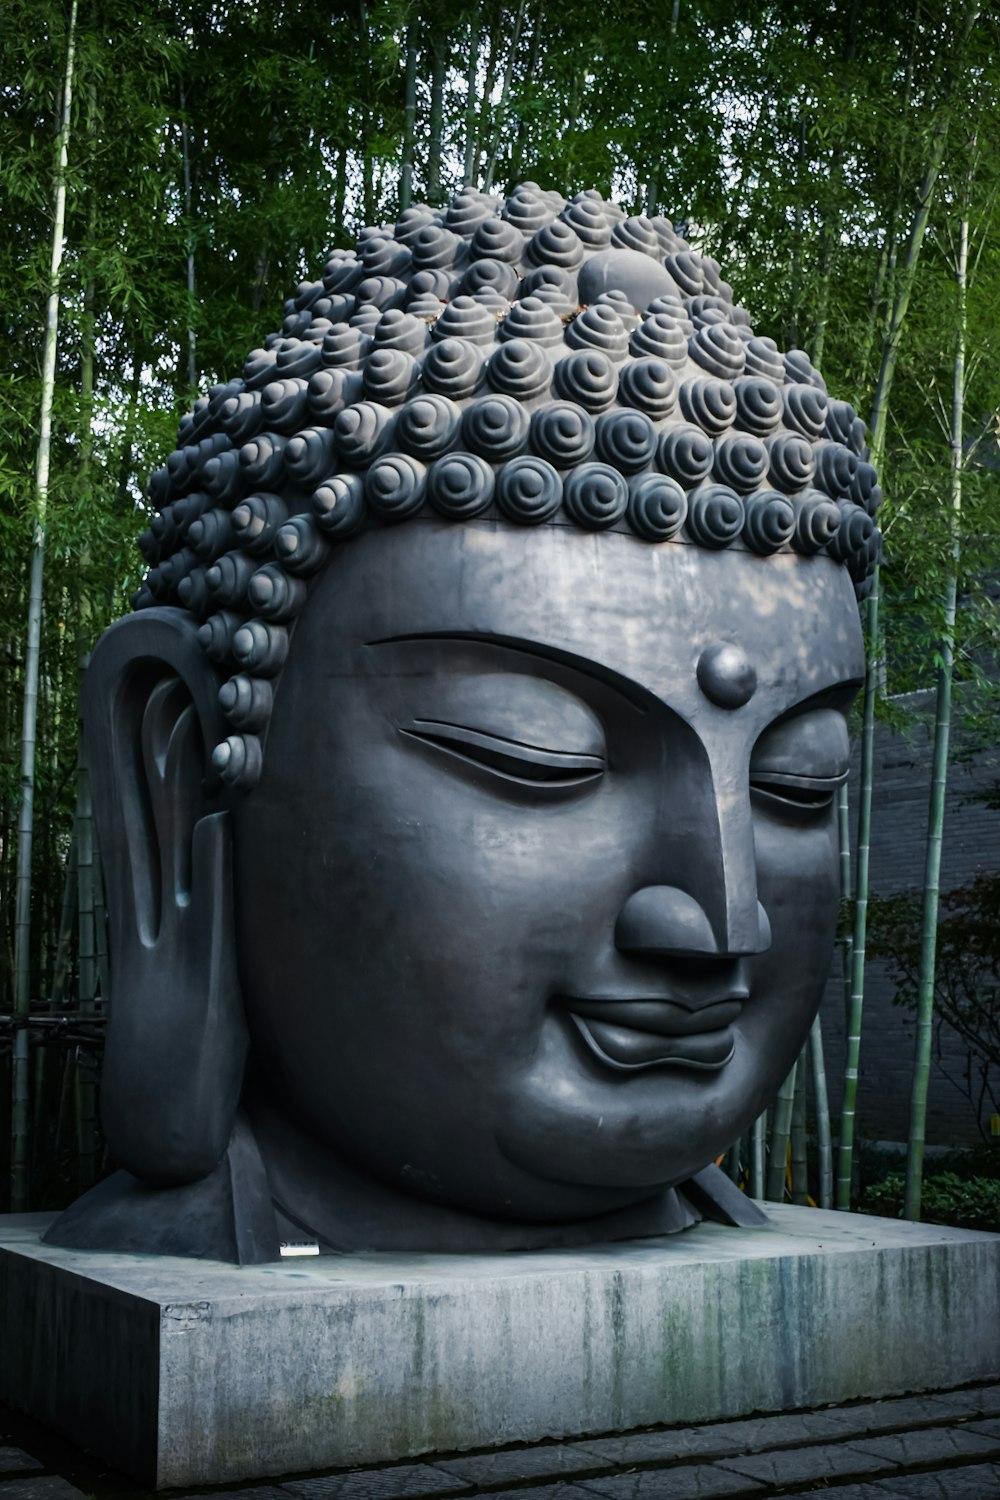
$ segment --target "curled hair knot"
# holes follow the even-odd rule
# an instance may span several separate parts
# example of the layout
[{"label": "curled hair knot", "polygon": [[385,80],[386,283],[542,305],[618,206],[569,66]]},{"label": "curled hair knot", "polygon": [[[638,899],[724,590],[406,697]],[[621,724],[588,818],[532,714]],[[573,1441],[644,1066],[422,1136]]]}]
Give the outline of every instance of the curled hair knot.
[{"label": "curled hair knot", "polygon": [[477,516],[487,509],[492,499],[495,481],[493,469],[481,456],[469,452],[457,451],[433,462],[428,474],[428,497],[435,511],[449,519],[459,521]]},{"label": "curled hair knot", "polygon": [[525,455],[509,461],[500,469],[496,490],[497,505],[506,518],[521,525],[538,525],[550,520],[561,507],[563,487],[559,473],[546,459],[532,455]]},{"label": "curled hair knot", "polygon": [[653,542],[663,542],[679,534],[686,520],[688,504],[685,492],[675,480],[661,474],[641,474],[633,477],[629,484],[628,523],[638,536]]},{"label": "curled hair knot", "polygon": [[748,548],[761,555],[773,553],[789,543],[795,530],[795,512],[791,502],[784,496],[771,491],[761,491],[748,497],[745,502],[745,518],[742,536]]},{"label": "curled hair knot", "polygon": [[648,467],[656,452],[658,435],[649,417],[639,411],[618,410],[605,413],[598,418],[596,424],[596,445],[598,457],[605,463],[626,474],[635,473]]},{"label": "curled hair knot", "polygon": [[530,427],[531,444],[537,454],[559,469],[569,468],[588,459],[594,447],[595,431],[593,419],[583,408],[573,402],[557,401],[537,411],[532,415]]},{"label": "curled hair knot", "polygon": [[495,393],[476,400],[462,413],[461,432],[464,443],[473,452],[491,461],[502,461],[521,452],[527,443],[529,428],[529,416],[523,405],[510,396]]},{"label": "curled hair knot", "polygon": [[726,381],[706,378],[685,382],[681,385],[680,394],[681,409],[687,421],[695,424],[708,434],[714,436],[724,431],[733,424],[736,414],[736,398],[734,388]]},{"label": "curled hair knot", "polygon": [[310,503],[317,524],[327,537],[337,540],[345,538],[358,530],[364,517],[364,479],[357,473],[341,473],[332,475],[316,488],[311,497]]},{"label": "curled hair knot", "polygon": [[711,438],[701,429],[692,424],[666,429],[660,435],[657,453],[658,464],[663,471],[686,489],[695,488],[711,471],[714,460],[714,448]]},{"label": "curled hair knot", "polygon": [[622,371],[620,383],[620,400],[625,404],[644,412],[655,421],[665,418],[674,410],[677,400],[677,385],[667,360],[654,356],[648,355],[631,360]]},{"label": "curled hair knot", "polygon": [[420,461],[405,453],[390,453],[376,460],[366,474],[364,484],[365,498],[372,511],[386,521],[401,521],[417,513],[423,504],[427,481],[427,470]]},{"label": "curled hair knot", "polygon": [[564,508],[576,524],[587,529],[600,530],[614,525],[625,515],[629,497],[628,486],[622,475],[608,465],[600,463],[586,463],[572,470],[564,480],[563,499]]},{"label": "curled hair knot", "polygon": [[727,432],[715,440],[714,472],[718,481],[742,494],[756,489],[768,472],[768,452],[763,443],[755,436]]},{"label": "curled hair knot", "polygon": [[593,349],[578,351],[563,358],[556,366],[554,383],[557,394],[567,400],[577,403],[591,413],[603,412],[614,402],[618,387],[618,376],[614,363],[603,351]]},{"label": "curled hair knot", "polygon": [[427,393],[414,398],[403,407],[397,416],[396,437],[401,448],[416,458],[429,460],[439,456],[454,444],[457,439],[461,414],[459,407],[445,395]]},{"label": "curled hair knot", "polygon": [[528,400],[541,395],[548,389],[552,378],[552,363],[544,348],[535,341],[523,338],[512,338],[501,344],[490,359],[487,368],[487,380],[497,392],[509,394],[522,400]]},{"label": "curled hair knot", "polygon": [[792,543],[795,550],[803,555],[813,555],[829,547],[841,523],[841,511],[837,504],[815,490],[808,490],[795,504],[795,530]]},{"label": "curled hair knot", "polygon": [[742,532],[744,521],[744,504],[736,493],[724,485],[703,483],[688,494],[687,531],[696,544],[716,550],[727,548]]}]

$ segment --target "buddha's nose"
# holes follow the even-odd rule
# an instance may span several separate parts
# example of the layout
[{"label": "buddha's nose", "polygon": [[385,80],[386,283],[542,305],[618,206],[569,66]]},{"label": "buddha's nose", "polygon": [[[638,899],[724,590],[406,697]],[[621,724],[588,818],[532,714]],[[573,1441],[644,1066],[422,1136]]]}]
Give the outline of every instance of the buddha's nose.
[{"label": "buddha's nose", "polygon": [[689,742],[682,741],[672,763],[670,778],[654,801],[638,853],[642,875],[622,907],[616,921],[615,940],[618,950],[639,956],[739,957],[758,954],[770,947],[771,933],[767,916],[758,899],[756,837],[744,748],[734,736],[721,736],[713,747],[699,746],[696,753],[684,754]]},{"label": "buddha's nose", "polygon": [[615,943],[619,950],[639,957],[694,956],[741,956],[764,952],[771,944],[770,926],[765,910],[757,899],[755,880],[752,891],[752,902],[726,902],[721,913],[723,921],[718,935],[704,908],[694,896],[677,886],[653,885],[641,888],[627,899],[618,916],[615,931]]}]

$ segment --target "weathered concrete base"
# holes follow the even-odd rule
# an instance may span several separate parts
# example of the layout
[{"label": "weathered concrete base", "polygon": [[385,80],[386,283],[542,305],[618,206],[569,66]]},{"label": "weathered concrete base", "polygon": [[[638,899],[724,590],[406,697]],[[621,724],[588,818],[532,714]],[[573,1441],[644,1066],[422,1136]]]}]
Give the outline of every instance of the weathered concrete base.
[{"label": "weathered concrete base", "polygon": [[1000,1375],[1000,1237],[770,1204],[768,1227],[742,1230],[705,1223],[678,1236],[571,1252],[532,1252],[499,1256],[365,1255],[328,1257],[247,1268],[179,1259],[76,1253],[39,1244],[48,1216],[0,1217],[0,1398],[37,1417],[152,1487],[225,1481],[554,1436],[615,1432],[649,1424],[691,1422],[957,1385]]}]

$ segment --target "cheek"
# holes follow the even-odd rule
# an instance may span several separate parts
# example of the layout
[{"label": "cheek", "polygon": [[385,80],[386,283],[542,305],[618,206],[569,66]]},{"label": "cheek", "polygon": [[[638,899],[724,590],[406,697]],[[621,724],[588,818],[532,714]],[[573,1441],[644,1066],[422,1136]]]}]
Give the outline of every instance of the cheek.
[{"label": "cheek", "polygon": [[593,893],[607,888],[627,860],[615,792],[603,786],[568,795],[512,788],[487,771],[453,767],[436,751],[423,752],[391,738],[376,746],[339,798],[343,810],[330,820],[340,877],[350,888],[359,914],[382,933],[409,934],[409,962],[417,967],[474,958],[478,950],[501,954],[505,970],[529,968],[540,955],[573,947],[587,921]]},{"label": "cheek", "polygon": [[755,964],[765,1005],[748,1013],[752,1023],[758,1021],[792,1057],[801,1043],[819,1005],[830,963],[839,907],[839,847],[834,813],[820,826],[781,827],[773,820],[758,819],[755,828],[759,898],[768,915],[772,937],[770,949]]},{"label": "cheek", "polygon": [[809,954],[829,946],[835,930],[839,895],[839,846],[834,812],[832,808],[821,824],[782,825],[772,818],[760,815],[755,819],[754,834],[760,898],[768,914],[775,943],[796,939]]}]

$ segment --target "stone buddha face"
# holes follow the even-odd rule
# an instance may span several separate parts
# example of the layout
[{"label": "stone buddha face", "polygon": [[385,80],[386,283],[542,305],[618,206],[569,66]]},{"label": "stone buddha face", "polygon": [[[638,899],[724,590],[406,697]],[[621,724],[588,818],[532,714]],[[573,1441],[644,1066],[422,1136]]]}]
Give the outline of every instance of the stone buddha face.
[{"label": "stone buddha face", "polygon": [[235,885],[241,984],[254,1051],[267,1060],[273,1096],[310,1137],[336,1148],[382,1181],[468,1210],[520,1220],[560,1220],[604,1213],[696,1172],[748,1127],[798,1055],[818,1005],[829,961],[838,901],[836,790],[848,771],[846,711],[864,667],[857,608],[847,572],[829,560],[644,545],[628,535],[431,521],[363,535],[330,562],[300,623],[273,709],[263,778],[235,815]]},{"label": "stone buddha face", "polygon": [[284,327],[181,421],[177,449],[150,483],[160,513],[141,543],[151,565],[131,618],[112,627],[93,653],[88,721],[97,818],[108,881],[114,983],[101,1104],[109,1144],[130,1176],[56,1230],[61,1242],[267,1260],[285,1231],[334,1248],[514,1248],[685,1228],[705,1208],[702,1170],[750,1126],[797,1058],[821,998],[838,905],[835,795],[848,770],[845,714],[864,668],[857,605],[878,558],[878,485],[853,408],[830,399],[807,357],[756,337],[714,262],[693,252],[664,219],[630,218],[592,192],[567,202],[528,183],[502,202],[465,191],[444,210],[409,209],[393,230],[368,231],[287,304]]}]

